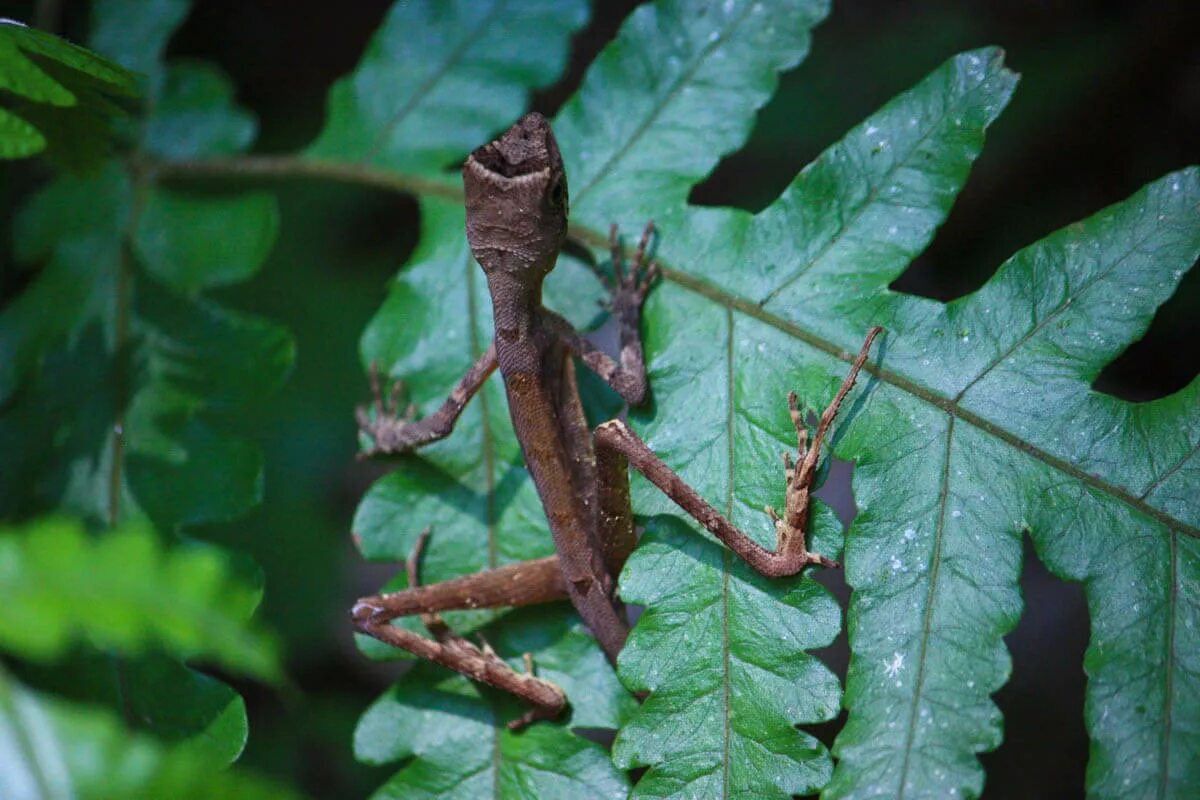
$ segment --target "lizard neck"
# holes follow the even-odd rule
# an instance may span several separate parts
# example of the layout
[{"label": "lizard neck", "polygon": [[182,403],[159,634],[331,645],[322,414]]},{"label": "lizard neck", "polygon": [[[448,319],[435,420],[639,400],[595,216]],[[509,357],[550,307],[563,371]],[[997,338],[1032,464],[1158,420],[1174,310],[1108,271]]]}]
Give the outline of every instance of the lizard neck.
[{"label": "lizard neck", "polygon": [[497,270],[486,274],[493,306],[498,345],[503,347],[504,343],[529,340],[531,335],[536,332],[538,314],[542,305],[542,280],[528,275],[519,275]]}]

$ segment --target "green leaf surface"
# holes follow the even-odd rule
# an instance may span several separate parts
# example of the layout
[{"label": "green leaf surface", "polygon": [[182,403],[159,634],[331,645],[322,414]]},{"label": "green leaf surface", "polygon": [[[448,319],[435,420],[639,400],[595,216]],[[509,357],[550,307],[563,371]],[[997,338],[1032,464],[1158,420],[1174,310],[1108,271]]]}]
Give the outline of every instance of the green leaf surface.
[{"label": "green leaf surface", "polygon": [[184,747],[166,747],[148,736],[130,733],[115,715],[103,710],[69,703],[31,691],[0,670],[0,795],[9,800],[157,800],[168,797],[179,800],[198,800],[215,797],[242,800],[288,799],[295,796],[288,788],[243,772],[217,770],[211,763]]},{"label": "green leaf surface", "polygon": [[540,723],[515,734],[503,726],[525,710],[512,697],[487,689],[432,665],[423,663],[407,673],[363,714],[355,734],[355,756],[367,763],[380,765],[404,759],[405,765],[371,797],[381,800],[420,798],[543,798],[550,800],[581,798],[625,798],[629,790],[627,776],[615,769],[602,747],[571,733],[568,728],[615,728],[635,703],[623,692],[605,658],[574,614],[558,606],[512,613],[488,631],[488,641],[515,669],[522,669],[521,653],[534,652],[536,674],[563,687],[571,696],[588,699],[572,708],[568,722]]},{"label": "green leaf surface", "polygon": [[277,643],[249,621],[260,597],[256,587],[243,585],[232,573],[223,553],[206,546],[177,547],[165,552],[154,531],[135,523],[96,539],[89,536],[78,522],[65,519],[48,519],[17,528],[0,529],[0,586],[11,613],[0,618],[0,648],[28,659],[45,660],[63,657],[73,642],[84,637],[96,646],[126,655],[136,655],[155,645],[181,656],[209,659],[232,671],[270,680],[279,678]]},{"label": "green leaf surface", "polygon": [[67,106],[75,105],[78,100],[70,85],[65,85],[43,70],[31,57],[49,59],[102,82],[112,92],[132,96],[136,93],[136,85],[132,74],[121,66],[51,34],[6,19],[0,27],[0,89],[31,100],[54,105]]},{"label": "green leaf surface", "polygon": [[[825,666],[803,651],[828,645],[839,627],[840,613],[835,600],[810,577],[771,581],[733,563],[730,554],[715,542],[699,536],[678,518],[665,516],[654,518],[621,580],[622,597],[648,607],[620,658],[621,673],[630,689],[651,692],[634,719],[621,730],[614,745],[614,758],[620,766],[655,765],[637,784],[636,797],[788,797],[817,790],[827,782],[833,765],[826,750],[813,736],[794,734],[794,720],[828,720],[836,715],[840,699],[838,680]],[[812,545],[817,551],[835,558],[841,547],[835,518],[823,506],[816,517]]]},{"label": "green leaf surface", "polygon": [[98,51],[133,71],[149,77],[153,82],[164,70],[163,55],[170,37],[183,22],[190,8],[190,0],[95,0],[91,6],[89,43]]},{"label": "green leaf surface", "polygon": [[437,174],[512,122],[514,110],[522,108],[531,90],[552,83],[566,65],[570,36],[587,22],[588,10],[585,0],[543,0],[515,3],[504,0],[406,0],[394,3],[354,73],[340,80],[331,90],[325,128],[305,155],[315,158],[358,163],[396,171]]},{"label": "green leaf surface", "polygon": [[757,109],[769,99],[777,83],[777,74],[798,64],[807,53],[810,41],[809,31],[828,14],[827,0],[785,0],[775,3],[677,0],[646,4],[636,9],[590,68],[580,89],[556,117],[553,127],[560,142],[572,143],[562,151],[569,180],[573,220],[591,223],[603,219],[602,231],[613,221],[638,231],[648,218],[666,221],[682,212],[689,189],[713,169],[722,155],[737,150],[749,135]]},{"label": "green leaf surface", "polygon": [[0,108],[0,158],[9,159],[23,158],[40,152],[46,147],[46,138],[35,126],[6,110]]},{"label": "green leaf surface", "polygon": [[[357,72],[333,88],[329,126],[307,155],[436,173],[511,121],[532,87],[548,84],[565,64],[567,39],[587,18],[583,3],[525,5],[397,3]],[[454,436],[398,462],[397,469],[378,481],[363,499],[354,519],[355,540],[366,557],[397,562],[407,557],[417,533],[429,526],[433,533],[422,563],[422,580],[428,582],[553,553],[540,503],[526,472],[512,431],[502,384],[495,377],[465,411]],[[428,678],[437,668],[419,668],[396,685],[361,721],[356,747],[359,757],[374,763],[417,756],[380,791],[380,796],[479,797],[613,797],[627,794],[627,783],[601,749],[558,725],[539,725],[519,735],[495,731],[492,721],[517,716],[517,706],[490,693],[482,698],[461,678],[446,683],[470,699],[432,717],[426,728],[380,724],[377,720],[430,704]],[[389,298],[362,337],[364,363],[378,362],[389,375],[404,377],[413,401],[428,413],[489,344],[492,334],[490,298],[464,239],[462,204],[428,197],[422,201],[422,244],[389,292]],[[587,698],[574,712],[572,726],[615,727],[633,704],[593,640],[572,624],[567,634],[560,613],[542,612],[547,616],[486,631],[490,644],[510,638],[509,630],[558,631],[551,639],[535,639],[526,646],[543,674]],[[600,285],[584,265],[567,258],[547,294],[580,325],[596,316]],[[445,615],[458,630],[467,631],[493,619],[493,612],[460,612]],[[443,728],[457,749],[428,749],[424,733]],[[398,651],[360,636],[363,650],[375,658],[398,658]],[[417,23],[435,25],[429,37],[412,37],[409,32]],[[453,38],[459,46],[429,49],[440,35]],[[463,746],[483,760],[463,758]]]},{"label": "green leaf surface", "polygon": [[26,157],[49,149],[48,154],[61,164],[81,168],[92,167],[103,157],[111,137],[110,121],[127,113],[112,99],[137,97],[138,89],[134,74],[112,61],[58,37],[11,20],[2,20],[0,24],[0,93],[0,99],[8,107],[0,109],[0,158],[9,159]]},{"label": "green leaf surface", "polygon": [[[265,239],[275,227],[273,209],[259,215],[268,229],[226,241],[217,252],[187,231],[173,229],[161,206],[142,222],[134,210],[136,188],[118,168],[111,166],[92,179],[64,178],[37,194],[18,219],[16,251],[27,260],[47,260],[33,284],[0,315],[0,350],[12,354],[0,391],[12,401],[0,419],[0,440],[6,441],[5,458],[19,479],[5,484],[0,504],[10,516],[64,508],[90,519],[118,520],[146,514],[163,527],[233,518],[257,502],[261,489],[259,457],[252,444],[217,427],[218,414],[263,397],[278,387],[289,370],[294,348],[286,332],[272,324],[221,308],[200,297],[181,295],[154,280],[153,272],[186,285],[222,283],[261,264]],[[271,209],[259,199],[198,202],[187,207],[182,221],[222,214],[222,202]],[[52,297],[60,313],[40,313]]]},{"label": "green leaf surface", "polygon": [[157,100],[154,114],[145,122],[142,142],[145,152],[164,159],[183,159],[239,153],[245,150],[253,141],[257,128],[256,119],[249,113],[234,104],[234,88],[230,80],[220,69],[208,63],[180,60],[167,65],[156,87]]},{"label": "green leaf surface", "polygon": [[278,214],[274,196],[266,193],[246,194],[227,199],[193,197],[159,189],[148,198],[140,216],[134,238],[134,247],[149,273],[165,284],[184,293],[242,281],[254,275],[270,251],[278,230]]},{"label": "green leaf surface", "polygon": [[103,706],[122,719],[127,728],[153,735],[158,741],[171,744],[173,750],[190,750],[195,757],[217,768],[223,768],[241,755],[248,738],[248,726],[245,705],[240,695],[224,683],[155,650],[134,656],[117,655],[112,651],[103,651],[89,645],[81,645],[56,662],[34,661],[18,671],[21,678],[36,689],[82,704]]},{"label": "green leaf surface", "polygon": [[[1196,567],[1174,543],[1191,518],[1172,519],[1142,500],[1191,464],[1195,439],[1174,432],[1195,429],[1195,386],[1156,404],[1135,406],[1093,393],[1088,386],[1103,365],[1140,332],[1197,254],[1195,173],[1172,175],[1119,206],[1021,253],[977,295],[946,305],[895,294],[885,288],[930,239],[981,145],[982,131],[1010,95],[1013,79],[987,51],[962,55],[874,116],[807,168],[776,203],[755,217],[725,210],[691,209],[673,234],[670,208],[663,210],[661,257],[688,266],[654,294],[645,325],[657,414],[641,428],[651,446],[710,498],[730,494],[734,520],[750,528],[768,479],[753,466],[772,464],[768,452],[755,452],[763,440],[787,441],[781,401],[789,382],[817,408],[827,400],[848,356],[870,324],[885,323],[891,332],[875,356],[882,370],[843,419],[837,454],[857,460],[856,493],[860,510],[846,552],[847,577],[856,591],[849,618],[854,659],[845,696],[851,719],[836,743],[840,764],[827,796],[977,797],[983,777],[973,754],[999,744],[999,717],[988,697],[1007,677],[1008,659],[1000,640],[1019,615],[1020,530],[1028,526],[1052,570],[1087,581],[1094,609],[1107,599],[1083,565],[1116,564],[1095,554],[1131,537],[1131,524],[1115,518],[1093,527],[1066,562],[1048,555],[1065,530],[1078,526],[1079,494],[1096,492],[1142,516],[1159,538],[1132,561],[1148,573],[1127,585],[1146,588],[1147,598],[1128,598],[1141,626],[1097,624],[1086,667],[1093,676],[1088,703],[1094,749],[1088,780],[1094,796],[1122,796],[1121,786],[1184,797],[1193,789],[1190,704],[1196,674],[1179,646],[1196,601],[1185,592]],[[626,682],[645,686],[643,661],[667,676],[683,648],[674,641],[644,657],[636,647],[655,630],[638,625],[621,665]],[[679,573],[654,558],[652,571],[635,555],[621,586],[660,585]],[[653,769],[636,790],[655,796],[685,794],[687,783],[656,781]],[[618,739],[617,758],[655,758],[652,747],[631,754],[629,733],[640,733],[638,715]],[[1132,671],[1121,653],[1157,652],[1155,668]],[[634,498],[638,510],[669,509],[652,493]],[[671,595],[651,603],[646,619],[680,599]],[[812,368],[827,374],[825,388],[813,390]],[[715,484],[714,474],[737,477],[733,489]],[[727,345],[704,353],[694,343],[715,340]],[[755,357],[755,352],[788,359],[783,366]],[[725,780],[723,797],[746,790]],[[1115,538],[1107,546],[1093,541],[1102,530]],[[1046,502],[1065,491],[1072,501]],[[695,385],[713,387],[697,399]]]}]

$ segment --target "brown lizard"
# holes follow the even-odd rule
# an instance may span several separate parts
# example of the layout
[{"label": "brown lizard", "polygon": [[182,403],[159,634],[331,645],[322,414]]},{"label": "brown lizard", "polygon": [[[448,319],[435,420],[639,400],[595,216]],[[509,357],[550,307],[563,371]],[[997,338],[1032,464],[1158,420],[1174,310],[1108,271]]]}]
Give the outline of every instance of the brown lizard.
[{"label": "brown lizard", "polygon": [[[880,329],[872,328],[837,395],[821,417],[809,449],[805,424],[794,393],[788,399],[800,446],[796,464],[785,455],[786,505],[782,519],[767,508],[777,530],[777,550],[769,551],[736,528],[686,484],[620,420],[607,421],[592,432],[584,415],[575,376],[574,358],[590,368],[633,407],[645,400],[647,385],[639,328],[641,308],[658,270],[646,256],[654,225],[646,225],[631,265],[626,268],[614,225],[610,232],[613,273],[610,308],[618,323],[620,351],[615,361],[542,304],[542,283],[556,261],[567,234],[568,192],[562,160],[550,126],[542,115],[530,112],[496,140],[473,151],[463,167],[467,236],[474,256],[486,275],[494,310],[495,338],[436,412],[418,421],[412,411],[398,413],[394,391],[385,403],[377,371],[371,370],[376,413],[360,407],[357,422],[375,443],[364,455],[404,453],[449,435],[464,406],[498,367],[503,378],[515,433],[549,521],[557,555],[420,587],[416,566],[426,534],[422,534],[407,563],[410,589],[359,599],[351,614],[358,630],[527,700],[534,708],[509,727],[560,714],[567,702],[562,689],[531,674],[516,672],[486,646],[479,647],[452,632],[436,613],[447,609],[519,606],[569,598],[614,665],[630,627],[615,589],[617,576],[635,543],[627,466],[636,468],[684,510],[765,576],[795,575],[809,564],[837,565],[806,548],[805,531],[820,445]],[[427,639],[390,623],[394,618],[419,613],[434,638]]]}]

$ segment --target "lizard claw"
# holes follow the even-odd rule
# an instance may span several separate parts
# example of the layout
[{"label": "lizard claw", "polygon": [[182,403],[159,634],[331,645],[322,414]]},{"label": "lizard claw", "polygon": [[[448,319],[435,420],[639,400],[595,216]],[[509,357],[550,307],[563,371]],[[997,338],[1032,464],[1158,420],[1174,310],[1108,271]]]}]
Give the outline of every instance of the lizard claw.
[{"label": "lizard claw", "polygon": [[396,379],[384,395],[378,362],[372,362],[369,371],[372,399],[370,406],[365,404],[355,407],[355,418],[360,430],[371,438],[373,446],[358,455],[361,460],[378,454],[403,452],[412,446],[406,442],[405,429],[416,419],[416,406],[410,403],[400,414],[400,399],[404,392],[404,382]]}]

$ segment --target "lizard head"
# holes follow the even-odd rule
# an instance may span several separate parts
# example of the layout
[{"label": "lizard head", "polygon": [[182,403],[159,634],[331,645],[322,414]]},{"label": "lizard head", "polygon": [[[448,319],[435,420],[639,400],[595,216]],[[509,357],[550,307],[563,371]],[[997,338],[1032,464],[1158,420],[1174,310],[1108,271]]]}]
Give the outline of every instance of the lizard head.
[{"label": "lizard head", "polygon": [[468,158],[463,168],[467,235],[474,256],[486,272],[501,271],[541,278],[553,268],[567,231],[568,200],[566,176],[557,143],[546,119],[535,111],[525,115],[496,140],[476,149]]}]

